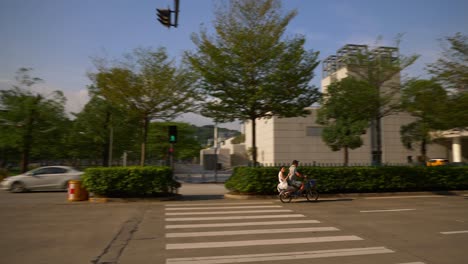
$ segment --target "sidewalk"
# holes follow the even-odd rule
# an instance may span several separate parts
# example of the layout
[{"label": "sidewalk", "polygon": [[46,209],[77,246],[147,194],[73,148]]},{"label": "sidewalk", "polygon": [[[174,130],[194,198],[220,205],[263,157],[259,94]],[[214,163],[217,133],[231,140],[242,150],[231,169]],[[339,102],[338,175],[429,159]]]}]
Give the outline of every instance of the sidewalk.
[{"label": "sidewalk", "polygon": [[206,184],[200,183],[196,184],[183,182],[181,187],[177,192],[182,195],[182,200],[203,200],[220,199],[224,199],[224,195],[229,191],[224,187],[224,183],[204,183]]}]

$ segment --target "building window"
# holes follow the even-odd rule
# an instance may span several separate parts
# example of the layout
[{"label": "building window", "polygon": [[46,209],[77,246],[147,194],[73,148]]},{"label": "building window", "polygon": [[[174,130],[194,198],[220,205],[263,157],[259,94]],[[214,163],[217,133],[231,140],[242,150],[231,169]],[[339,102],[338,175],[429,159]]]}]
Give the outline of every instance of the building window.
[{"label": "building window", "polygon": [[317,137],[322,135],[323,127],[307,127],[306,131],[306,135],[308,136],[312,136]]}]

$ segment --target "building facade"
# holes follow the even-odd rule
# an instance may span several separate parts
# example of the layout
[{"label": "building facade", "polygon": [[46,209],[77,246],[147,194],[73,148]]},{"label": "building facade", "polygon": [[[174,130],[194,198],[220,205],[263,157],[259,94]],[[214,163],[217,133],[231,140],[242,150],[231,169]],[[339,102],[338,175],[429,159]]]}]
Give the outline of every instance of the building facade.
[{"label": "building facade", "polygon": [[[318,107],[310,107],[311,114],[305,117],[257,119],[256,126],[257,161],[261,164],[268,165],[289,163],[295,159],[307,164],[343,164],[344,160],[343,150],[339,151],[332,151],[322,140],[322,126],[316,123]],[[364,52],[371,54],[372,59],[387,60],[395,60],[398,55],[398,49],[393,47],[381,47],[368,51],[368,47],[364,45],[346,45],[336,53],[323,61],[322,93],[326,94],[328,86],[334,81],[338,81],[351,75],[358,78],[355,74],[356,68],[351,71],[351,67],[358,67],[358,55]],[[381,129],[381,155],[383,164],[405,164],[418,162],[423,160],[418,149],[411,150],[406,148],[401,141],[400,130],[401,126],[413,122],[414,118],[406,113],[393,113],[382,118],[380,123]],[[362,136],[364,144],[359,148],[349,151],[349,165],[357,164],[369,165],[373,162],[372,156],[375,152],[376,145],[375,128],[371,125]],[[451,159],[452,149],[445,144],[435,143],[427,145],[427,158],[444,158]],[[400,78],[399,74],[394,74],[381,88],[380,93],[392,94],[394,100],[399,100]],[[248,122],[244,126],[246,138],[246,147],[248,151],[252,146],[252,124]]]}]

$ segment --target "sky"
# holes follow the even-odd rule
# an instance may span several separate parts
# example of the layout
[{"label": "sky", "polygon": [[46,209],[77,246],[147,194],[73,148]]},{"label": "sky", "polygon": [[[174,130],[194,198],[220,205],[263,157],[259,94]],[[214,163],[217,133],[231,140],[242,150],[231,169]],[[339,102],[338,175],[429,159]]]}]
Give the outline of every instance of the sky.
[{"label": "sky", "polygon": [[[67,98],[66,111],[78,113],[88,101],[87,86],[91,84],[87,73],[96,71],[91,58],[122,59],[124,55],[139,47],[165,47],[172,58],[179,60],[185,51],[196,49],[190,37],[194,33],[199,33],[202,26],[212,30],[215,6],[223,0],[180,0],[179,27],[167,29],[156,20],[156,8],[174,8],[174,0],[0,0],[0,89],[10,89],[14,83],[15,72],[22,67],[34,68],[32,76],[39,77],[45,81],[35,88],[37,92],[46,93],[55,90],[62,90]],[[399,52],[404,55],[420,54],[420,59],[405,72],[411,77],[427,77],[424,69],[427,64],[436,61],[442,51],[440,39],[454,35],[457,31],[468,35],[468,0],[329,0],[325,1],[313,0],[283,0],[283,8],[285,12],[296,9],[298,14],[287,27],[286,35],[291,36],[300,34],[306,37],[305,48],[320,52],[320,60],[332,55],[345,44],[360,44],[386,46],[394,46],[396,37],[403,34]],[[199,125],[213,125],[212,120],[193,114],[186,114],[177,120]],[[322,64],[316,68],[316,75],[312,81],[313,85],[320,87]],[[239,123],[228,123],[219,126],[234,129],[240,129]]]}]

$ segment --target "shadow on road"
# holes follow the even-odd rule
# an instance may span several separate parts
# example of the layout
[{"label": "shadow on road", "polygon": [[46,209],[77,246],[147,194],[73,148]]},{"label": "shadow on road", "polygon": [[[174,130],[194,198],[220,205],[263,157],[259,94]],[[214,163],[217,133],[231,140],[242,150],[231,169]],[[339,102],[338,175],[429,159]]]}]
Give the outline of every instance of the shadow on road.
[{"label": "shadow on road", "polygon": [[303,203],[319,203],[336,202],[349,202],[355,200],[351,198],[340,198],[332,199],[334,198],[324,199],[320,199],[320,198],[316,201],[310,201],[304,200],[292,201],[290,202]]},{"label": "shadow on road", "polygon": [[221,195],[208,194],[210,195],[197,194],[195,194],[190,195],[182,195],[180,200],[185,201],[191,201],[210,200],[219,200],[224,199],[224,195],[220,194]]}]

